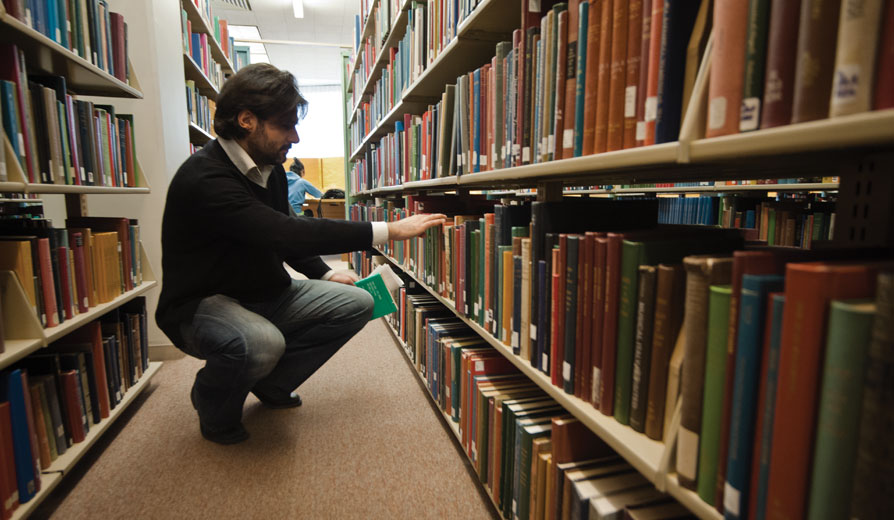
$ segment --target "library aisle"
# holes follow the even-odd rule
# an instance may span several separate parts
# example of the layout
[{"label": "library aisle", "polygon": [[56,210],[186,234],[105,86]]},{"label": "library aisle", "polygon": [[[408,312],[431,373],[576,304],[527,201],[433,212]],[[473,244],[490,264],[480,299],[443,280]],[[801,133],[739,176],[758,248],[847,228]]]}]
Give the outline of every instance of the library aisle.
[{"label": "library aisle", "polygon": [[343,347],[339,353],[299,389],[305,404],[295,410],[269,410],[250,395],[245,407],[244,422],[252,437],[238,446],[221,446],[204,440],[198,433],[198,424],[187,395],[201,361],[188,357],[166,362],[142,396],[101,442],[35,513],[34,517],[59,519],[140,517],[145,518],[397,518],[492,519],[488,500],[482,496],[450,434],[430,408],[430,402],[381,320],[375,320]]}]

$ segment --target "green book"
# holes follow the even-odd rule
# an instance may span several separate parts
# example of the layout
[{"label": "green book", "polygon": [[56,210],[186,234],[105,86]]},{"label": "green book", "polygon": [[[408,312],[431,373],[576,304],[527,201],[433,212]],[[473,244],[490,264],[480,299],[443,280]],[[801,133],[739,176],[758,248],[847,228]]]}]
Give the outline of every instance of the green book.
[{"label": "green book", "polygon": [[71,152],[68,133],[68,126],[66,118],[67,111],[64,103],[57,100],[57,114],[60,131],[60,139],[62,146],[62,155],[65,184],[69,185],[73,184],[72,173],[73,165],[71,159]]},{"label": "green book", "polygon": [[701,430],[699,445],[697,482],[697,493],[707,503],[714,506],[716,486],[721,420],[725,379],[726,355],[731,289],[730,285],[710,286],[708,305],[708,321],[702,415]]},{"label": "green book", "polygon": [[513,519],[526,520],[530,517],[530,489],[531,483],[530,479],[533,445],[533,440],[540,437],[550,436],[552,424],[551,417],[542,417],[533,420],[519,421],[516,434],[517,438],[517,452],[516,473],[518,477],[516,483],[515,498],[513,508]]},{"label": "green book", "polygon": [[739,128],[740,132],[752,131],[759,128],[759,120],[764,83],[764,75],[769,22],[770,0],[749,0],[748,15],[746,25],[745,60],[742,102]]},{"label": "green book", "polygon": [[481,264],[479,262],[480,251],[481,231],[476,229],[471,231],[470,248],[470,256],[468,281],[470,290],[468,293],[471,297],[468,303],[470,311],[469,316],[473,321],[477,321],[481,310],[478,297],[479,291],[479,273]]},{"label": "green book", "polygon": [[813,460],[813,470],[809,498],[809,518],[814,519],[848,518],[851,504],[850,498],[855,466],[860,418],[863,400],[864,374],[876,305],[870,300],[831,301],[817,426]]},{"label": "green book", "polygon": [[767,245],[775,245],[776,219],[776,213],[775,209],[771,208],[768,211],[767,241]]},{"label": "green book", "polygon": [[485,218],[479,218],[479,234],[478,255],[476,262],[478,273],[478,290],[476,294],[477,322],[483,327],[486,320],[487,311],[484,304],[485,300],[486,285],[485,272],[486,247],[487,225]]},{"label": "green book", "polygon": [[368,292],[374,298],[374,307],[371,319],[376,319],[398,310],[388,286],[388,283],[383,276],[384,267],[394,277],[393,273],[387,265],[382,265],[365,278],[354,282],[356,286]]}]

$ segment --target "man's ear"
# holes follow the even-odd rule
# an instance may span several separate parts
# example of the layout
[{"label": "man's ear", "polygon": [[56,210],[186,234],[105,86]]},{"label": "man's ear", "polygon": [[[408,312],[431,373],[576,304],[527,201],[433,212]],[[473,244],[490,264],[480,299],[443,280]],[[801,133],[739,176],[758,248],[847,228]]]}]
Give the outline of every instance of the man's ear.
[{"label": "man's ear", "polygon": [[240,127],[244,129],[250,133],[254,131],[258,125],[258,121],[257,117],[254,113],[249,110],[243,110],[238,114],[237,119]]}]

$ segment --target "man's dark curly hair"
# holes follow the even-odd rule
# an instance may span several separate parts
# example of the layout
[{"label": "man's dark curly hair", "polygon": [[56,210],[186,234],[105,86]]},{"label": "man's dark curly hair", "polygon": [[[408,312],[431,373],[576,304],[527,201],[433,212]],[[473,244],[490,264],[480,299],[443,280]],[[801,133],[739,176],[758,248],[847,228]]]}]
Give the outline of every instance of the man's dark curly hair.
[{"label": "man's dark curly hair", "polygon": [[240,139],[246,136],[248,132],[238,124],[238,115],[244,110],[249,110],[262,121],[284,117],[290,117],[297,112],[298,119],[303,118],[306,113],[308,102],[300,93],[295,77],[289,72],[265,63],[246,65],[226,81],[217,98],[214,125],[215,131],[219,137],[227,139]]}]

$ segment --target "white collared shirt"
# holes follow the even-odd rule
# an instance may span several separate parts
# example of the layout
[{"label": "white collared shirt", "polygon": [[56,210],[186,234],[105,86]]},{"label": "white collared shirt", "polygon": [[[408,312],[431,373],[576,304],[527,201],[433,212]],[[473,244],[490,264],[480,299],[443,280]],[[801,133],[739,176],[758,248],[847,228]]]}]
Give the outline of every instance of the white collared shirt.
[{"label": "white collared shirt", "polygon": [[[242,174],[256,184],[266,189],[268,180],[270,175],[274,169],[274,165],[268,165],[258,166],[248,153],[242,147],[239,143],[234,140],[218,138],[218,141],[228,157]],[[372,222],[372,245],[384,245],[388,240],[389,235],[387,223],[383,222]],[[331,270],[322,276],[321,280],[329,280],[337,271]]]}]

